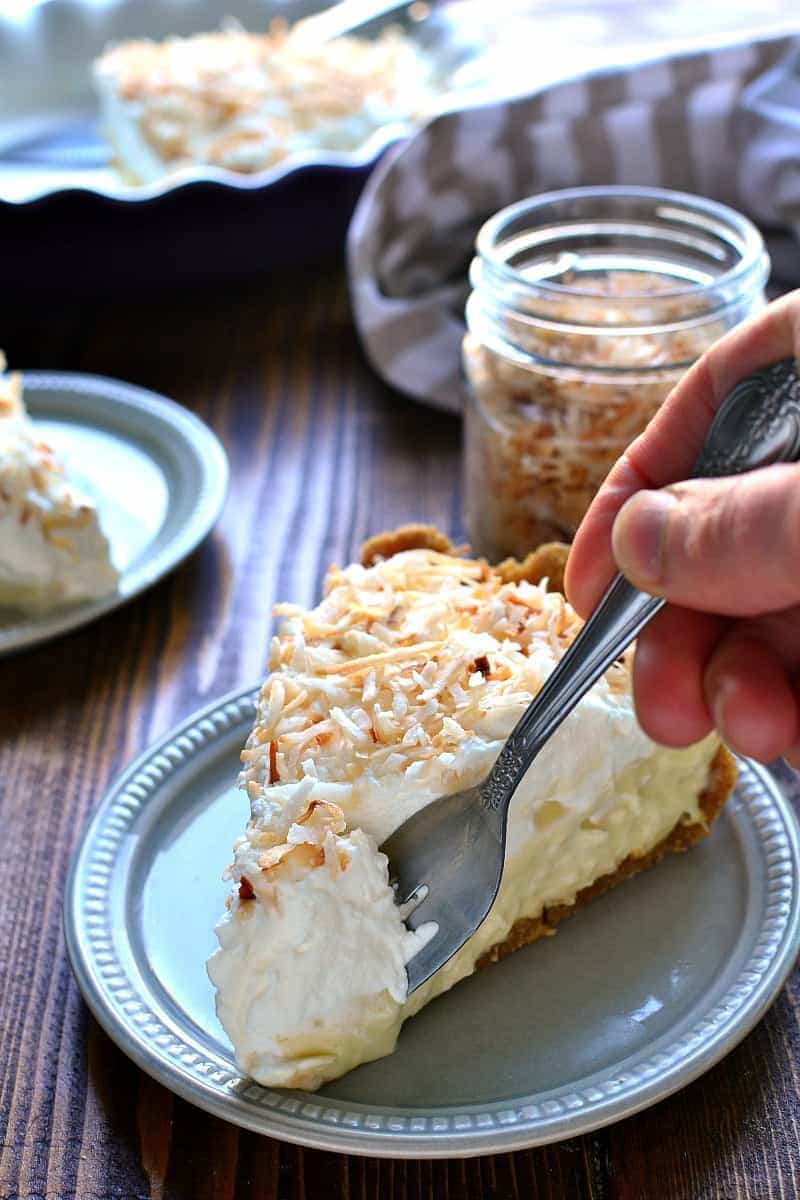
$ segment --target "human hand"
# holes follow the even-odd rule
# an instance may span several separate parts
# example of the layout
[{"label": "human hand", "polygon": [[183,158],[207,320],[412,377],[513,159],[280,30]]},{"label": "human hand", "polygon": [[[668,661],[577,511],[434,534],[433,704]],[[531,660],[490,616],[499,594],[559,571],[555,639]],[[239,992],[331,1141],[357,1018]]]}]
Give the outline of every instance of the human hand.
[{"label": "human hand", "polygon": [[565,574],[567,596],[581,615],[588,616],[618,568],[639,588],[665,598],[669,603],[639,635],[634,662],[634,693],[639,723],[654,740],[670,746],[687,746],[716,727],[730,748],[764,762],[781,755],[800,767],[800,464],[775,465],[730,478],[681,482],[690,474],[718,406],[740,380],[757,369],[793,355],[800,358],[800,291],[795,291],[724,336],[686,374],[642,435],[636,439],[610,472],[576,534]]}]

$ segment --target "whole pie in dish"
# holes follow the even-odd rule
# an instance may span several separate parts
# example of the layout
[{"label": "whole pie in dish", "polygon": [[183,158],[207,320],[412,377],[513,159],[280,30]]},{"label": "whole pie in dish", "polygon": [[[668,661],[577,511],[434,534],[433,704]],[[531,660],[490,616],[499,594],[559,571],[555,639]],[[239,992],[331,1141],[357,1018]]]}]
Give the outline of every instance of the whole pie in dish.
[{"label": "whole pie in dish", "polygon": [[111,561],[109,544],[100,527],[96,505],[70,480],[66,468],[30,421],[23,403],[21,376],[5,372],[5,358],[0,352],[0,605],[38,609],[93,598],[115,591],[119,575]]},{"label": "whole pie in dish", "polygon": [[218,32],[161,41],[131,40],[111,47],[94,63],[94,79],[101,105],[103,127],[112,145],[120,172],[132,183],[149,183],[177,170],[204,165],[246,174],[264,171],[285,158],[317,150],[356,150],[381,126],[413,119],[430,96],[429,69],[410,41],[391,29],[375,41],[345,36],[321,44],[307,35],[312,22],[300,22],[290,31],[276,23],[270,33],[250,33],[232,24]]},{"label": "whole pie in dish", "polygon": [[405,965],[419,944],[396,906],[380,844],[409,816],[438,797],[476,784],[486,775],[508,734],[582,624],[561,593],[565,546],[545,545],[521,563],[511,560],[494,567],[456,553],[443,535],[425,527],[408,527],[366,543],[363,563],[328,571],[322,603],[310,611],[284,604],[252,733],[243,752],[241,783],[250,798],[251,819],[234,849],[232,894],[217,930],[220,946],[207,966],[217,993],[217,1010],[242,1070],[265,1085],[314,1089],[358,1064],[392,1052],[403,1020],[477,969],[550,932],[576,907],[673,851],[684,850],[705,835],[734,785],[734,761],[714,734],[685,750],[666,749],[651,742],[634,719],[629,653],[595,685],[539,755],[512,799],[505,869],[499,893],[484,923],[462,949],[423,986],[408,997]]}]

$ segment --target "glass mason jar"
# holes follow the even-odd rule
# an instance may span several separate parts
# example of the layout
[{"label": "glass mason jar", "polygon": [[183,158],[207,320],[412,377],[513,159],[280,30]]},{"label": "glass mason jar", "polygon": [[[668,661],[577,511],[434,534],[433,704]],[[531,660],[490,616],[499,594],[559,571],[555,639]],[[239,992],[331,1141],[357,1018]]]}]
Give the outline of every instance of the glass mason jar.
[{"label": "glass mason jar", "polygon": [[463,359],[468,388],[465,422],[465,497],[472,550],[496,562],[508,554],[520,558],[543,541],[570,540],[605,475],[629,443],[638,435],[690,364],[725,331],[763,306],[769,260],[760,234],[749,220],[723,205],[681,193],[645,188],[591,187],[544,194],[503,209],[480,228],[471,269]]}]

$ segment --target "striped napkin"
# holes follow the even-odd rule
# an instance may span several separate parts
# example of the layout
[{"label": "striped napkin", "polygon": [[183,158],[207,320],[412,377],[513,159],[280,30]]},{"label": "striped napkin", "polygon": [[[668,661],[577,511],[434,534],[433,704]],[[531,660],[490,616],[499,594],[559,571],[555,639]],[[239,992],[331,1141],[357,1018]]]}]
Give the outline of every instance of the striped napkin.
[{"label": "striped napkin", "polygon": [[730,204],[765,225],[800,227],[800,54],[797,43],[786,37],[773,37],[751,43],[683,54],[622,69],[597,71],[511,100],[443,114],[383,160],[370,179],[355,211],[348,237],[348,267],[355,320],[369,360],[385,381],[413,398],[456,412],[462,405],[460,357],[467,270],[477,230],[487,217],[515,200],[555,188],[616,183],[661,186],[699,194]]}]

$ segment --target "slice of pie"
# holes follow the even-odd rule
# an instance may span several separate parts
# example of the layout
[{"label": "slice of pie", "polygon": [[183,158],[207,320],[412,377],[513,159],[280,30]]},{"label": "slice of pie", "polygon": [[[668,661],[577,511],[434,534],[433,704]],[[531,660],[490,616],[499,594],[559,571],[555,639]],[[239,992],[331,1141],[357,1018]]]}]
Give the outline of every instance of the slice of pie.
[{"label": "slice of pie", "polygon": [[273,643],[254,727],[243,753],[242,785],[250,798],[251,820],[234,849],[232,896],[217,930],[220,947],[208,963],[220,1017],[242,1070],[265,1085],[315,1088],[360,1063],[392,1052],[402,1021],[476,969],[548,933],[570,911],[673,850],[685,850],[705,834],[734,785],[734,762],[714,734],[684,751],[661,748],[648,739],[634,719],[628,654],[595,685],[537,758],[512,801],[505,869],[499,895],[478,932],[439,972],[407,999],[405,965],[417,947],[389,888],[386,859],[377,848],[407,817],[443,794],[474,785],[486,775],[508,734],[582,624],[560,592],[565,547],[542,547],[521,564],[510,560],[497,567],[457,555],[443,536],[423,527],[409,527],[366,544],[364,564],[329,570],[322,604],[310,611],[280,605],[283,624]]},{"label": "slice of pie", "polygon": [[111,561],[108,542],[100,527],[96,507],[69,479],[65,469],[27,415],[22,398],[21,376],[5,372],[5,357],[0,352],[0,606],[40,608],[98,597],[116,589],[119,575]]}]

